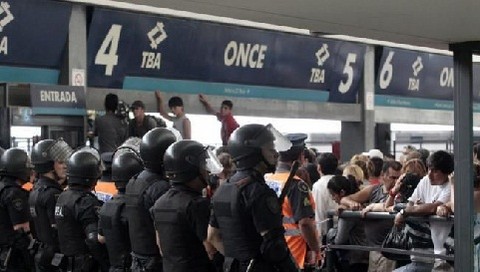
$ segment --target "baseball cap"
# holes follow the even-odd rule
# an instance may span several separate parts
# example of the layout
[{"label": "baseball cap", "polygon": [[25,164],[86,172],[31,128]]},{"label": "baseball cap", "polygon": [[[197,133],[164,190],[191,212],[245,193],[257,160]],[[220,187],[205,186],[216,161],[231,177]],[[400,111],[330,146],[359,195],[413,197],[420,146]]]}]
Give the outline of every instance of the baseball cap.
[{"label": "baseball cap", "polygon": [[383,159],[384,157],[383,153],[378,149],[372,149],[367,152],[363,152],[362,155],[368,156],[369,158],[373,158],[375,157]]},{"label": "baseball cap", "polygon": [[140,107],[144,109],[145,109],[145,105],[142,101],[138,100],[136,100],[136,102],[135,100],[131,106],[132,110],[133,109]]}]

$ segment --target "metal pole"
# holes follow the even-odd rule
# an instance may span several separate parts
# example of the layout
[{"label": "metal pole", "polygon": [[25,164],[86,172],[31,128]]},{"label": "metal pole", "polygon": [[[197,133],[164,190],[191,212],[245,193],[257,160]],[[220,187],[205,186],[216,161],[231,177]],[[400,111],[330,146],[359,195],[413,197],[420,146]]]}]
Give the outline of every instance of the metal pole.
[{"label": "metal pole", "polygon": [[454,221],[455,227],[455,239],[457,245],[462,245],[455,248],[455,271],[473,271],[473,185],[472,166],[473,162],[472,151],[473,123],[472,108],[472,48],[467,44],[456,44],[449,47],[454,52],[454,138],[455,172],[455,217]]}]

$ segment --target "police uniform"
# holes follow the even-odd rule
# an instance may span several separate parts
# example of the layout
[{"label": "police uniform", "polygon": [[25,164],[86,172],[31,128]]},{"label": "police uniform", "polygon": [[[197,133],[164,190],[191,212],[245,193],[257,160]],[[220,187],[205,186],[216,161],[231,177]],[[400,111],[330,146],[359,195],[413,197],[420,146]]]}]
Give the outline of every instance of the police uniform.
[{"label": "police uniform", "polygon": [[202,197],[202,194],[191,189],[184,185],[174,185],[174,186],[156,202],[153,208],[153,214],[156,228],[160,238],[160,243],[163,253],[163,267],[164,271],[175,272],[187,272],[191,271],[202,272],[206,272],[215,271],[204,247],[203,242],[207,236],[207,230],[210,212],[210,201],[206,198]]},{"label": "police uniform", "polygon": [[129,225],[129,235],[132,247],[133,262],[132,263],[132,270],[135,271],[141,267],[146,267],[147,271],[161,271],[162,267],[161,259],[158,247],[156,243],[156,238],[154,226],[149,210],[154,204],[156,200],[166,192],[170,188],[170,184],[166,181],[164,177],[149,170],[144,170],[136,179],[131,181],[127,184],[126,195],[126,207]]},{"label": "police uniform", "polygon": [[98,233],[98,211],[102,204],[89,189],[70,185],[68,189],[59,196],[55,209],[55,217],[58,229],[61,252],[67,257],[69,264],[69,270],[78,271],[93,271],[97,266],[94,258],[102,264],[102,271],[108,271],[108,261],[105,265],[107,258],[105,250],[97,245],[87,244],[87,240],[86,234]]},{"label": "police uniform", "polygon": [[260,250],[263,240],[260,232],[266,230],[276,230],[283,233],[281,210],[275,192],[266,185],[263,176],[259,173],[253,170],[247,171],[239,171],[218,189],[212,200],[214,212],[209,225],[221,229],[226,258],[233,258],[239,262],[239,271],[245,271],[248,266],[254,258],[257,263],[257,269],[251,271],[276,271],[272,265],[262,258]]},{"label": "police uniform", "polygon": [[128,229],[128,222],[125,207],[125,194],[120,192],[104,204],[100,210],[99,234],[105,237],[111,267],[110,272],[121,272],[130,271],[131,261],[131,255],[130,257],[131,248]]},{"label": "police uniform", "polygon": [[192,271],[203,272],[214,272],[215,268],[209,258],[203,243],[207,238],[207,231],[210,212],[210,201],[202,196],[202,189],[207,186],[208,172],[218,174],[222,170],[221,166],[215,169],[214,165],[221,165],[214,154],[200,143],[190,140],[182,140],[171,145],[166,151],[164,158],[165,171],[171,181],[173,187],[168,192],[158,199],[152,211],[156,229],[163,255],[163,270],[170,272],[188,272]]},{"label": "police uniform", "polygon": [[57,225],[61,252],[67,257],[69,271],[93,271],[100,269],[104,272],[108,271],[109,267],[107,252],[105,246],[99,243],[98,238],[98,211],[102,204],[91,191],[91,189],[101,173],[101,166],[100,156],[96,150],[86,147],[75,152],[68,160],[67,173],[69,180],[69,186],[67,190],[61,193],[56,204],[55,211],[55,218]]},{"label": "police uniform", "polygon": [[140,144],[140,156],[145,164],[146,169],[128,183],[126,189],[126,207],[129,226],[129,235],[132,247],[132,271],[162,271],[162,265],[160,253],[156,241],[156,236],[153,221],[149,210],[154,205],[155,201],[169,189],[170,185],[164,176],[163,163],[163,156],[167,148],[177,140],[176,136],[169,130],[165,128],[154,128],[146,133],[143,137]]},{"label": "police uniform", "polygon": [[[63,191],[59,183],[47,177],[41,176],[35,183],[33,190],[30,194],[29,200],[30,214],[33,220],[35,227],[36,237],[41,244],[38,252],[35,257],[37,265],[37,271],[57,271],[60,264],[60,257],[58,254],[60,252],[57,229],[51,226],[56,224],[54,213],[57,200],[62,191]],[[52,267],[52,261],[55,257],[58,258],[54,261],[57,265]]]},{"label": "police uniform", "polygon": [[213,204],[213,211],[210,223],[212,228],[209,240],[213,241],[221,237],[223,244],[226,259],[224,269],[228,271],[273,271],[288,272],[299,271],[293,259],[283,236],[285,231],[282,225],[281,207],[274,191],[266,185],[263,174],[273,172],[278,159],[278,154],[276,150],[285,150],[291,147],[290,141],[283,136],[270,125],[249,124],[241,127],[234,131],[228,143],[228,148],[237,168],[237,173],[218,188],[212,200]]},{"label": "police uniform", "polygon": [[113,156],[113,159],[110,179],[114,181],[115,187],[119,192],[104,204],[100,210],[99,235],[104,236],[106,245],[108,250],[111,267],[110,272],[121,272],[130,271],[131,263],[131,246],[129,236],[129,231],[128,220],[125,207],[126,205],[125,188],[131,178],[143,170],[144,168],[143,162],[137,152],[137,142],[134,138],[135,143],[129,143],[129,140],[119,147]]},{"label": "police uniform", "polygon": [[[298,223],[302,218],[314,218],[314,200],[307,184],[302,180],[295,176],[293,180],[293,183],[284,200],[282,205],[283,225],[285,229],[285,238],[290,250],[298,265],[302,270],[303,268],[307,253],[307,243],[304,239],[300,230]],[[277,196],[279,197],[288,179],[290,169],[288,164],[283,163],[279,163],[276,174],[267,174],[265,178],[268,186],[276,191]]]},{"label": "police uniform", "polygon": [[[23,234],[16,232],[13,228],[15,225],[24,223],[29,221],[28,194],[16,181],[16,179],[12,177],[3,177],[0,181],[0,263],[1,261],[0,268],[6,271],[30,271],[31,267],[30,268],[29,258],[27,250],[30,240]],[[8,257],[8,263],[6,268],[2,266]]]}]

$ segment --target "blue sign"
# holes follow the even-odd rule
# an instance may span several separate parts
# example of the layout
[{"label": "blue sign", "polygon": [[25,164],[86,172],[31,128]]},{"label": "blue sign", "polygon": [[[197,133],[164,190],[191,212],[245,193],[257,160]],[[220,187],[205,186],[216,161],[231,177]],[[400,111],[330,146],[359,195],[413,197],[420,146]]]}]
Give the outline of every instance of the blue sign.
[{"label": "blue sign", "polygon": [[62,55],[65,50],[66,45],[71,8],[71,4],[54,1],[42,0],[9,0],[0,2],[0,66],[1,72],[0,81],[33,82],[41,82],[54,80],[54,83],[58,82],[58,70],[62,62]]},{"label": "blue sign", "polygon": [[365,47],[357,44],[298,35],[197,21],[131,13],[104,9],[95,9],[92,20],[88,40],[88,86],[99,87],[150,90],[159,89],[169,91],[195,93],[199,92],[233,96],[355,103],[362,73]]},{"label": "blue sign", "polygon": [[52,85],[36,85],[32,84],[30,87],[30,97],[32,108],[32,113],[39,115],[43,114],[50,115],[54,114],[67,115],[85,115],[86,112],[85,107],[86,103],[84,86],[83,87]]}]

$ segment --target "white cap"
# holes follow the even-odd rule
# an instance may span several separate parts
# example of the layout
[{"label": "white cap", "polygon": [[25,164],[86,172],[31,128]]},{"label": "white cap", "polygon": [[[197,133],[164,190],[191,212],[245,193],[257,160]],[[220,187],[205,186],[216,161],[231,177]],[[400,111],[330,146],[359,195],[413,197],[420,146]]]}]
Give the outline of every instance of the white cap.
[{"label": "white cap", "polygon": [[383,153],[378,149],[371,149],[370,151],[369,149],[368,156],[369,158],[373,158],[375,157],[383,159],[384,157]]}]

